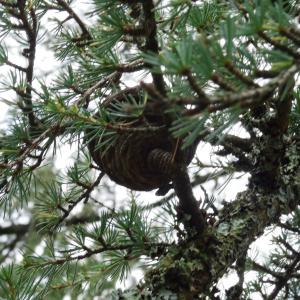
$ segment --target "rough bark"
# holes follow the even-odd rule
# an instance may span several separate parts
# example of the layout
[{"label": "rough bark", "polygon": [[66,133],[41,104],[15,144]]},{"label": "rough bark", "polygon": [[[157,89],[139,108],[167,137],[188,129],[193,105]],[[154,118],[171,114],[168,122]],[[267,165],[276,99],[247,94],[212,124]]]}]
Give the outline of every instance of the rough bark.
[{"label": "rough bark", "polygon": [[204,295],[209,295],[212,288],[227,271],[232,264],[247,250],[250,244],[263,234],[266,227],[279,222],[282,215],[287,214],[294,210],[300,203],[300,160],[299,156],[300,144],[287,139],[281,143],[286,147],[284,153],[280,155],[280,161],[278,169],[278,182],[271,189],[267,189],[262,177],[262,185],[250,182],[248,189],[238,194],[234,201],[225,203],[219,214],[218,221],[213,225],[208,227],[204,233],[169,249],[165,257],[161,258],[157,266],[146,274],[145,282],[136,290],[127,291],[122,297],[129,299],[133,295],[138,299],[169,299],[170,295],[176,299],[204,299]]}]

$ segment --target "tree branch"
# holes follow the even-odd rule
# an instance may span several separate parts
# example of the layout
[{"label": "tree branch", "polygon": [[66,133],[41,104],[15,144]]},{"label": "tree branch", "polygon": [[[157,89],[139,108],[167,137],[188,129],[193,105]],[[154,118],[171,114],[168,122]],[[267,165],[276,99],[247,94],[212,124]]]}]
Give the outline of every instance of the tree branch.
[{"label": "tree branch", "polygon": [[[153,1],[154,0],[150,0],[146,1],[142,1],[142,3],[145,19],[145,26],[149,31],[149,32],[146,39],[145,50],[148,51],[154,52],[156,54],[160,53],[159,52],[159,46],[157,40],[157,27],[155,17],[155,13],[154,11],[155,7]],[[164,79],[162,74],[158,73],[151,72],[153,79],[153,81],[155,85],[161,94],[165,95],[166,94],[165,85]]]},{"label": "tree branch", "polygon": [[285,274],[280,278],[278,278],[274,288],[270,295],[267,298],[267,300],[273,300],[277,299],[277,297],[282,288],[284,287],[290,278],[291,274],[292,274],[299,263],[300,261],[300,253],[297,254],[294,259],[291,263],[286,270]]},{"label": "tree branch", "polygon": [[77,199],[69,203],[68,208],[63,210],[63,214],[58,221],[55,227],[56,228],[67,218],[75,206],[80,202],[85,199],[88,199],[91,193],[94,189],[96,187],[99,185],[101,180],[105,174],[104,172],[100,172],[99,176],[97,178],[94,183],[89,186]]},{"label": "tree branch", "polygon": [[92,37],[83,21],[81,19],[70,6],[70,5],[63,0],[56,0],[57,3],[67,12],[68,12],[70,17],[74,19],[79,26],[82,32],[82,34],[87,40],[91,40],[92,38]]},{"label": "tree branch", "polygon": [[[294,180],[295,176],[299,176],[300,171],[299,165],[295,172],[284,176],[291,176],[293,184],[287,186],[284,184],[277,190],[272,193],[254,188],[238,194],[234,202],[229,203],[225,203],[223,209],[219,213],[219,220],[202,235],[198,238],[181,245],[180,249],[169,249],[169,254],[166,259],[173,262],[167,268],[159,267],[150,271],[147,276],[148,280],[146,284],[147,287],[152,286],[155,291],[165,289],[173,291],[178,295],[182,295],[187,291],[194,291],[194,295],[201,295],[207,292],[210,286],[221,277],[233,263],[237,257],[241,256],[255,239],[262,234],[267,226],[279,223],[281,214],[287,214],[294,210],[299,203],[300,186],[300,182]],[[181,278],[182,281],[174,283],[173,272],[176,272],[176,278]],[[195,249],[196,252],[189,253],[188,249]],[[164,259],[161,260],[160,266],[164,266]],[[158,282],[155,279],[158,274],[160,279]],[[177,258],[180,257],[180,264]],[[192,272],[193,276],[189,276]]]},{"label": "tree branch", "polygon": [[206,220],[204,211],[200,209],[200,202],[195,199],[189,177],[186,170],[178,170],[175,175],[173,179],[173,183],[175,192],[179,200],[179,205],[177,209],[179,216],[178,215],[179,221],[182,221],[185,225],[188,233],[194,229],[195,227],[197,231],[197,235],[201,235],[206,227]]},{"label": "tree branch", "polygon": [[[32,94],[32,86],[34,70],[34,66],[36,50],[36,43],[38,31],[38,24],[37,17],[35,11],[33,7],[28,7],[29,15],[26,7],[26,0],[17,0],[17,4],[19,11],[19,18],[26,33],[28,43],[29,47],[28,49],[23,49],[23,56],[28,59],[28,65],[26,69],[26,78],[27,84],[25,94],[23,98],[25,105],[24,112],[28,117],[30,128],[33,129],[37,126],[37,121],[33,111]],[[30,15],[31,24],[29,20]]]}]

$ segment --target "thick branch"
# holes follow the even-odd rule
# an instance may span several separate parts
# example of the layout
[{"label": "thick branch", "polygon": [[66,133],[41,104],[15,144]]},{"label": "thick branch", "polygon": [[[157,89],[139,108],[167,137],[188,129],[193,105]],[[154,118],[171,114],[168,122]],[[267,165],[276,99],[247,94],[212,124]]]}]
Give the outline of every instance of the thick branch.
[{"label": "thick branch", "polygon": [[[181,170],[176,173],[176,175],[173,180],[174,189],[176,194],[179,199],[179,204],[178,208],[179,212],[179,216],[183,219],[183,223],[189,224],[197,229],[197,234],[202,234],[206,226],[205,217],[204,213],[200,210],[199,205],[200,203],[195,199],[189,177],[186,170]],[[189,218],[188,221],[184,220],[185,218]]]},{"label": "thick branch", "polygon": [[[291,184],[287,186],[284,184],[272,193],[256,188],[250,189],[237,195],[235,201],[225,204],[223,209],[219,212],[219,220],[203,234],[200,238],[189,241],[179,247],[170,250],[166,258],[166,267],[163,259],[158,268],[151,270],[148,274],[148,280],[145,286],[154,286],[153,293],[160,293],[160,289],[167,289],[174,292],[179,297],[190,291],[194,291],[193,295],[202,295],[208,291],[210,287],[220,279],[234,262],[239,257],[247,250],[249,245],[261,235],[266,227],[278,223],[281,215],[289,213],[294,210],[299,203],[300,185],[299,175],[300,171],[298,168],[294,174],[282,175],[291,177]],[[180,282],[173,283],[175,278],[180,278]],[[159,281],[156,280],[159,275]]]}]

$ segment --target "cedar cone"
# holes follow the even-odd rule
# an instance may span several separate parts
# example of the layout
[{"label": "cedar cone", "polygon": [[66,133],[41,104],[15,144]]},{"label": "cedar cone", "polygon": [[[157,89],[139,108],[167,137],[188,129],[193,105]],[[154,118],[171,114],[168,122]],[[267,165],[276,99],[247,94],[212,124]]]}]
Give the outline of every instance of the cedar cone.
[{"label": "cedar cone", "polygon": [[[174,175],[179,168],[186,167],[191,161],[196,151],[197,143],[181,151],[178,139],[173,137],[168,130],[167,126],[156,131],[124,131],[115,134],[119,135],[113,145],[104,151],[101,147],[97,147],[98,143],[104,142],[105,137],[88,139],[89,132],[86,132],[88,143],[88,149],[93,159],[99,167],[101,171],[105,172],[113,181],[132,190],[143,191],[148,191],[159,188],[163,188],[171,182]],[[144,109],[144,114],[140,121],[133,123],[135,127],[162,126],[163,118],[160,114],[146,113],[147,109]],[[112,108],[110,102],[106,108]]]}]

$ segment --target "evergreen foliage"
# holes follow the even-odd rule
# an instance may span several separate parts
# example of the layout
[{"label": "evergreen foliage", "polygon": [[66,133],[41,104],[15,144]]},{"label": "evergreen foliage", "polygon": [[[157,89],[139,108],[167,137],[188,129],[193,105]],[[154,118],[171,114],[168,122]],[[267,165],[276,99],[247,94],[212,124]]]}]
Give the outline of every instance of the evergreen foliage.
[{"label": "evergreen foliage", "polygon": [[[8,116],[0,133],[0,211],[2,221],[0,227],[0,299],[62,299],[66,296],[74,299],[300,299],[300,209],[300,141],[299,137],[300,111],[299,73],[300,69],[300,5],[297,0],[202,0],[0,0],[0,28],[1,102],[9,106]],[[115,186],[93,160],[88,145],[98,139],[95,149],[104,155],[117,146],[119,136],[151,134],[154,138],[161,130],[168,132],[177,143],[172,162],[177,153],[201,145],[191,165],[188,176],[181,168],[172,170],[172,184],[161,187],[149,203],[145,203],[146,194],[128,190],[127,195],[115,193]],[[233,199],[223,199],[219,192],[234,179],[249,175],[248,185]],[[253,243],[264,234],[273,238],[269,256],[263,261],[253,255]],[[201,148],[210,145],[211,163],[204,162]],[[73,152],[72,163],[58,165],[59,160],[65,159],[67,151]],[[133,275],[137,269],[143,271],[143,279],[136,283]],[[226,284],[226,276],[235,273],[235,283]],[[126,281],[126,289],[122,291],[116,288]],[[204,188],[206,183],[213,183],[213,189]],[[47,59],[40,63],[40,57],[46,53]],[[236,135],[236,127],[243,133]],[[55,64],[48,73],[49,64]]]}]

